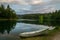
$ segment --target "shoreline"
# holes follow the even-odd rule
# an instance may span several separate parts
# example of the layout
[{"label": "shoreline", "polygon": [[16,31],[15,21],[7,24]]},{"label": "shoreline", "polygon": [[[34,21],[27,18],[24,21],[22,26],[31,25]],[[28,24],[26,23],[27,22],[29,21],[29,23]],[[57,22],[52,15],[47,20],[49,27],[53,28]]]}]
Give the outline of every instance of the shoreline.
[{"label": "shoreline", "polygon": [[0,21],[3,20],[1,21],[8,20],[19,20],[17,19],[0,19]]}]

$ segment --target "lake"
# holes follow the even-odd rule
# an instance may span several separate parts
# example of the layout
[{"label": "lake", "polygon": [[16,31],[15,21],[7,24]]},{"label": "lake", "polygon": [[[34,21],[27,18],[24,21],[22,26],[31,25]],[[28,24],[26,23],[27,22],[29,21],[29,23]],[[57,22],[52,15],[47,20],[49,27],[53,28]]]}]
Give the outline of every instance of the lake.
[{"label": "lake", "polygon": [[46,28],[50,26],[45,25],[38,25],[40,24],[36,21],[14,21],[6,20],[8,21],[4,20],[6,21],[0,21],[0,40],[20,40],[19,35],[20,33],[33,31],[45,29]]}]

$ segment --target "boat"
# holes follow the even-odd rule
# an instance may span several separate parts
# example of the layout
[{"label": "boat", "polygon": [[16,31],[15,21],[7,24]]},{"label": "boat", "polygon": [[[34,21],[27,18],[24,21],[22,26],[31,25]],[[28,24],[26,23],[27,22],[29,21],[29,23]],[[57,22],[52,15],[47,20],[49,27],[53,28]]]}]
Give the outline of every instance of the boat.
[{"label": "boat", "polygon": [[20,37],[31,37],[40,35],[47,32],[48,30],[48,28],[46,28],[44,29],[35,31],[29,32],[24,32],[19,34]]}]

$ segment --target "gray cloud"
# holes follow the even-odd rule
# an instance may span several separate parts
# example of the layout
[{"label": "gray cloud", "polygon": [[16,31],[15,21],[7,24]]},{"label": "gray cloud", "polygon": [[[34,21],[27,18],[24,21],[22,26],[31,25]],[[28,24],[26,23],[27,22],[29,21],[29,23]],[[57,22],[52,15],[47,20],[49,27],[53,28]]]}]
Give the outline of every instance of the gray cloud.
[{"label": "gray cloud", "polygon": [[[60,0],[15,0],[9,1],[11,0],[7,1],[7,0],[5,2],[2,0],[0,2],[0,3],[9,4],[10,4],[13,9],[17,11],[15,12],[18,12],[18,14],[23,13],[21,14],[26,13],[39,13],[50,12],[60,8],[59,4],[60,6],[59,2],[60,4]],[[58,8],[58,6],[59,6],[59,7]]]}]

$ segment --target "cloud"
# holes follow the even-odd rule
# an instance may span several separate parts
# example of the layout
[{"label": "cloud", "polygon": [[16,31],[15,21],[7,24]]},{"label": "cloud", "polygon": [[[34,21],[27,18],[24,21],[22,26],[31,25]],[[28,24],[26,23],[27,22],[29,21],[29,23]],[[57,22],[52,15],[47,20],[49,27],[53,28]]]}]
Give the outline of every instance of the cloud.
[{"label": "cloud", "polygon": [[28,3],[27,3],[23,0],[1,0],[0,2],[5,3],[17,4],[24,5],[28,5]]},{"label": "cloud", "polygon": [[30,4],[38,4],[42,3],[42,0],[31,0],[29,1],[25,1],[28,2]]},{"label": "cloud", "polygon": [[0,0],[0,2],[11,2],[15,0],[13,0]]},{"label": "cloud", "polygon": [[38,4],[46,2],[49,2],[51,0],[47,1],[49,0],[0,0],[0,2],[12,3],[23,4],[28,4],[26,5],[31,4]]},{"label": "cloud", "polygon": [[42,0],[42,3],[40,4],[32,4],[31,7],[32,5],[31,9],[33,13],[39,13],[50,12],[56,10],[55,7],[56,6],[51,4],[51,0],[47,1],[49,0],[43,0],[45,1]]},{"label": "cloud", "polygon": [[50,2],[55,3],[56,3],[60,2],[60,0],[53,0]]},{"label": "cloud", "polygon": [[[40,12],[40,13],[44,13],[44,12],[51,12],[51,11],[54,11],[54,10],[59,9],[60,6],[59,6],[60,5],[59,3],[60,3],[60,0],[1,0],[0,3],[7,3],[7,4],[10,4],[13,9],[16,10],[17,12],[21,12],[21,11],[24,13],[25,12],[25,13],[37,13],[38,12],[38,13]],[[59,5],[58,5],[59,4]],[[59,6],[59,7],[58,7]]]},{"label": "cloud", "polygon": [[56,10],[59,10],[60,8],[60,0],[52,0],[50,4],[55,5]]},{"label": "cloud", "polygon": [[34,13],[45,13],[54,11],[55,9],[54,5],[50,5],[44,6],[46,5],[42,6],[32,6],[31,12],[32,11]]}]

